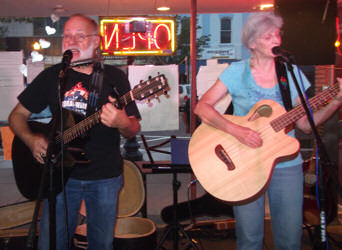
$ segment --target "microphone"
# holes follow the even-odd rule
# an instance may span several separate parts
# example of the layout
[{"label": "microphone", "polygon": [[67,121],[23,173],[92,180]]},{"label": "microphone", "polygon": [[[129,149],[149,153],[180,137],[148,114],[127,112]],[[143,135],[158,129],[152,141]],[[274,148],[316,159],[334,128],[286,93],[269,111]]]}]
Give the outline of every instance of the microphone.
[{"label": "microphone", "polygon": [[63,57],[61,62],[61,66],[60,77],[64,76],[64,74],[67,68],[70,66],[71,60],[73,56],[73,55],[71,50],[67,50],[63,53]]},{"label": "microphone", "polygon": [[287,63],[291,63],[295,61],[294,58],[294,56],[290,53],[285,50],[283,50],[280,46],[276,46],[272,48],[272,52],[274,55],[282,57]]},{"label": "microphone", "polygon": [[69,67],[69,66],[71,62],[71,58],[72,60],[73,55],[71,50],[66,50],[63,54],[62,62],[62,66],[65,67]]}]

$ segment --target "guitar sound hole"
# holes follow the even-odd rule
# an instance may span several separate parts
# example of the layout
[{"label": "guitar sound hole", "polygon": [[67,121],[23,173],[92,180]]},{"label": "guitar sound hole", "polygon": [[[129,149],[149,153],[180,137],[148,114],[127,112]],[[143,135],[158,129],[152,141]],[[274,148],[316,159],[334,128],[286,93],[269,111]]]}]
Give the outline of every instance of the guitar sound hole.
[{"label": "guitar sound hole", "polygon": [[227,167],[228,170],[234,170],[235,168],[235,167],[228,154],[222,146],[221,144],[220,144],[215,147],[215,152],[219,159],[224,162]]},{"label": "guitar sound hole", "polygon": [[271,116],[273,111],[272,110],[271,106],[267,105],[263,105],[259,107],[258,107],[251,117],[247,120],[252,121],[253,121],[261,117],[269,117]]}]

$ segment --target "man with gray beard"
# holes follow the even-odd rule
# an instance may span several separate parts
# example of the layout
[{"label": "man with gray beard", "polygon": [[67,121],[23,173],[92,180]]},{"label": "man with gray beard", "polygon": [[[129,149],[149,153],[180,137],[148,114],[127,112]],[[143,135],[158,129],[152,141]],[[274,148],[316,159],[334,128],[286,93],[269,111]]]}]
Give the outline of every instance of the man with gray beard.
[{"label": "man with gray beard", "polygon": [[[82,198],[85,202],[87,213],[87,230],[88,249],[113,249],[113,234],[117,213],[117,206],[118,194],[123,184],[123,161],[120,151],[120,136],[131,138],[135,136],[140,129],[139,121],[140,115],[134,101],[122,109],[117,109],[112,103],[114,94],[122,95],[130,91],[130,86],[126,75],[120,69],[107,65],[102,65],[103,79],[100,90],[97,95],[97,105],[102,111],[100,116],[101,122],[92,127],[88,132],[89,137],[81,147],[88,161],[77,163],[68,169],[68,177],[65,187],[65,192],[60,192],[56,198],[56,249],[69,249],[77,224],[78,213]],[[10,128],[23,142],[31,151],[33,156],[42,165],[48,149],[48,141],[45,135],[31,131],[28,122],[31,113],[41,113],[48,105],[53,115],[58,111],[58,81],[62,66],[58,64],[44,70],[33,81],[18,97],[18,103],[9,116]],[[71,63],[82,60],[86,60],[94,58],[100,43],[100,38],[97,24],[92,19],[80,14],[70,16],[64,27],[63,38],[63,52],[70,50],[72,54]],[[94,63],[90,62],[81,66],[69,67],[65,70],[66,79],[61,103],[64,109],[75,112],[84,117],[89,114],[86,109],[90,107],[89,100],[91,94],[89,89],[92,82],[94,71]],[[40,226],[39,249],[44,250],[49,249],[49,202],[45,198]],[[66,231],[65,219],[66,217],[68,229]]]}]

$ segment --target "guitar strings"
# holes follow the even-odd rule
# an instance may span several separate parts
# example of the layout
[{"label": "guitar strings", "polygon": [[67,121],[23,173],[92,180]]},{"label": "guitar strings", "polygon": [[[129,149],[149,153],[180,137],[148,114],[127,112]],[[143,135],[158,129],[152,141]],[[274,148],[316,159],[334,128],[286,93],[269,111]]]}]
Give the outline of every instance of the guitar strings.
[{"label": "guitar strings", "polygon": [[[288,112],[276,118],[268,124],[261,128],[258,132],[260,132],[260,137],[263,139],[269,137],[268,135],[273,132],[278,132],[284,128],[300,118],[305,115],[304,111],[304,107],[301,105]],[[322,95],[317,95],[310,99],[310,103],[317,109],[321,104],[326,102],[334,97],[337,93],[339,89],[339,85],[335,84],[325,91],[320,94]],[[242,150],[246,150],[252,149],[245,145],[237,141],[237,142],[230,145],[224,149],[233,157],[238,153],[242,154],[241,153],[241,145],[244,145],[244,148]]]},{"label": "guitar strings", "polygon": [[[68,129],[63,133],[63,137],[65,144],[69,142],[74,139],[87,130],[92,126],[99,122],[101,111],[100,109],[99,111],[88,117],[87,117],[83,120],[72,127]],[[131,97],[131,94],[132,93],[128,92],[121,96],[118,101],[116,98],[116,102],[119,102],[120,106],[121,106],[130,102],[133,101]],[[137,87],[136,92],[144,92],[149,89],[151,89],[149,85],[155,82],[157,78],[154,78],[149,84],[145,84],[142,88],[138,88]],[[60,134],[55,137],[55,143],[59,143],[60,142],[62,138],[62,134]],[[161,89],[161,87],[158,88]]]}]

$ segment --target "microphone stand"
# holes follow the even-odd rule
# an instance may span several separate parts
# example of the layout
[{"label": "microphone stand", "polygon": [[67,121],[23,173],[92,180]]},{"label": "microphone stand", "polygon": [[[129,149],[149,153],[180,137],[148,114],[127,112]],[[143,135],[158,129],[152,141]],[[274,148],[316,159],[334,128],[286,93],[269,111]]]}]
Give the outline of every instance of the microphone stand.
[{"label": "microphone stand", "polygon": [[324,182],[323,173],[323,169],[321,161],[323,162],[324,166],[331,166],[330,160],[325,147],[322,141],[315,125],[312,117],[304,98],[293,70],[292,60],[287,60],[287,65],[293,79],[299,96],[303,107],[305,111],[317,145],[319,154],[319,158],[320,162],[319,167],[319,201],[320,207],[319,205],[320,217],[320,234],[321,238],[319,244],[316,246],[314,246],[314,249],[327,249],[326,223],[326,217],[325,192],[326,190]]},{"label": "microphone stand", "polygon": [[[57,128],[57,123],[58,119],[61,114],[60,107],[59,107],[53,117],[50,123],[51,127],[48,137],[48,146],[46,154],[44,158],[44,163],[43,170],[38,196],[36,200],[35,208],[31,225],[29,230],[28,237],[26,243],[26,249],[33,249],[34,241],[35,236],[37,228],[37,224],[40,206],[40,203],[43,197],[46,186],[47,176],[47,172],[49,172],[48,198],[49,210],[49,250],[56,250],[56,200],[55,177],[55,167],[56,159],[53,159],[53,157],[55,142],[54,140]],[[58,82],[59,99],[63,96],[64,89],[66,81],[66,72],[69,66],[69,65],[62,63],[62,68],[59,75]],[[61,101],[62,100],[58,100],[58,106],[61,106]]]},{"label": "microphone stand", "polygon": [[49,240],[50,250],[56,250],[56,197],[54,181],[55,163],[52,158],[54,150],[54,141],[53,141],[56,129],[57,118],[60,112],[59,113],[59,109],[52,119],[52,128],[50,131],[48,138],[48,142],[49,142],[46,156],[44,158],[44,163],[41,181],[38,196],[36,200],[35,208],[26,243],[26,249],[33,249],[35,236],[36,235],[38,216],[39,215],[40,203],[43,198],[44,192],[47,183],[47,173],[49,172],[48,198],[49,210]]}]

